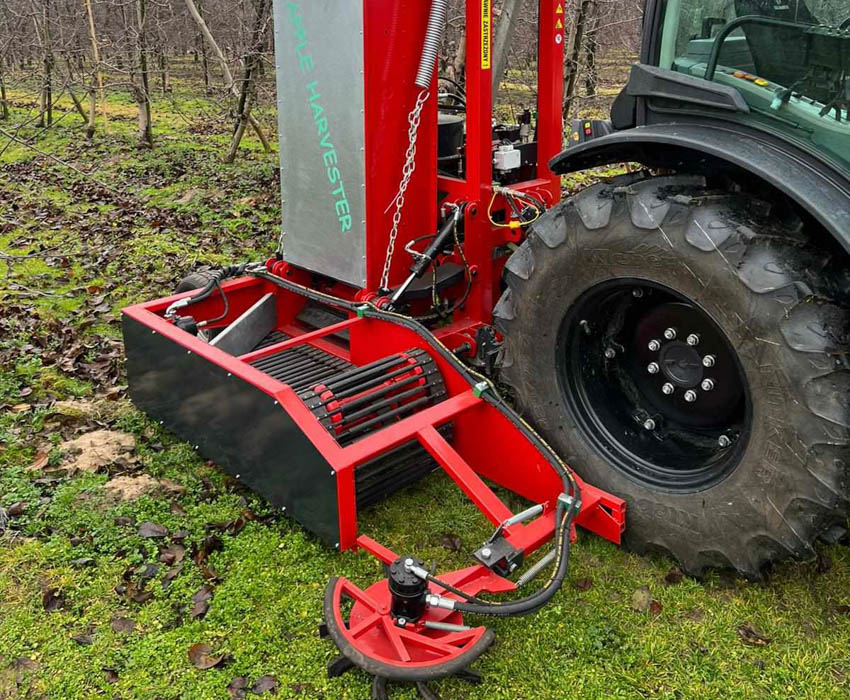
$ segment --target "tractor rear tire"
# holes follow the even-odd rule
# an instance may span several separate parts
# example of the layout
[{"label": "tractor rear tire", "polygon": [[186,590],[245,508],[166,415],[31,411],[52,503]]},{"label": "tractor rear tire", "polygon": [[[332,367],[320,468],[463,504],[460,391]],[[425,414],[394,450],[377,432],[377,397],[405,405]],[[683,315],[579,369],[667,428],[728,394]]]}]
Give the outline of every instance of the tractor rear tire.
[{"label": "tractor rear tire", "polygon": [[496,324],[504,337],[499,376],[512,392],[519,409],[584,480],[627,500],[626,546],[641,553],[659,551],[673,556],[689,574],[700,576],[709,568],[732,568],[750,579],[760,579],[767,564],[789,557],[810,558],[816,538],[845,528],[850,492],[850,316],[840,271],[842,253],[830,253],[809,241],[800,219],[746,194],[710,190],[701,176],[645,177],[632,175],[592,187],[556,206],[537,222],[505,268],[506,290],[495,310]]}]

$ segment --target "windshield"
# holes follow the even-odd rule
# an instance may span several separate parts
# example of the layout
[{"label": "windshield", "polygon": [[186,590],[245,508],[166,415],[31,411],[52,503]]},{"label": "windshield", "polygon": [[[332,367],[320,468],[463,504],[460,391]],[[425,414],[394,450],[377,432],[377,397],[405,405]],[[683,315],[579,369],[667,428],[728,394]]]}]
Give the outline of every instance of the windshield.
[{"label": "windshield", "polygon": [[850,90],[847,83],[850,70],[850,0],[667,0],[663,24],[659,63],[661,67],[726,84],[738,89],[751,108],[750,119],[786,132],[791,138],[804,140],[846,165],[850,164]]}]

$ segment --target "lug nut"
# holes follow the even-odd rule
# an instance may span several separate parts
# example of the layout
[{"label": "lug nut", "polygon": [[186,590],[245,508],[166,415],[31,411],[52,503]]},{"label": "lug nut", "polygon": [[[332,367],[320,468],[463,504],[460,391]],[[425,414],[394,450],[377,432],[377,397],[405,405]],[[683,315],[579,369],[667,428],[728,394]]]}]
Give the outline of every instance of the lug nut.
[{"label": "lug nut", "polygon": [[660,370],[658,363],[653,362],[648,365],[647,369],[648,373],[653,374],[657,374]]},{"label": "lug nut", "polygon": [[650,351],[657,352],[661,347],[661,343],[658,339],[654,339],[649,342],[648,347]]},{"label": "lug nut", "polygon": [[616,352],[612,347],[611,349],[610,347],[605,350],[604,354],[605,358],[609,359],[614,359],[616,356]]},{"label": "lug nut", "polygon": [[695,334],[691,334],[687,337],[686,341],[688,345],[693,347],[698,345],[700,340],[699,335]]},{"label": "lug nut", "polygon": [[662,387],[662,391],[665,395],[669,395],[668,396],[673,394],[675,389],[674,385],[671,383],[665,383]]},{"label": "lug nut", "polygon": [[732,443],[731,439],[725,435],[721,435],[718,439],[718,445],[722,448],[728,448]]},{"label": "lug nut", "polygon": [[714,355],[708,355],[703,358],[702,363],[704,367],[709,368],[714,367],[716,359]]},{"label": "lug nut", "polygon": [[693,390],[689,390],[685,392],[684,397],[686,402],[692,403],[696,401],[698,397],[697,393]]},{"label": "lug nut", "polygon": [[677,337],[677,333],[676,329],[671,327],[672,328],[667,328],[664,332],[664,337],[668,340],[673,340]]},{"label": "lug nut", "polygon": [[643,424],[644,429],[648,431],[652,431],[656,429],[656,424],[654,420],[650,418],[646,420]]},{"label": "lug nut", "polygon": [[484,548],[481,552],[483,558],[488,559],[491,557],[492,553],[491,549],[487,548]]},{"label": "lug nut", "polygon": [[644,294],[643,290],[639,288],[634,288],[632,292],[633,297],[636,298],[642,298]]},{"label": "lug nut", "polygon": [[715,385],[714,379],[709,378],[702,380],[701,387],[704,391],[710,391],[714,389]]}]

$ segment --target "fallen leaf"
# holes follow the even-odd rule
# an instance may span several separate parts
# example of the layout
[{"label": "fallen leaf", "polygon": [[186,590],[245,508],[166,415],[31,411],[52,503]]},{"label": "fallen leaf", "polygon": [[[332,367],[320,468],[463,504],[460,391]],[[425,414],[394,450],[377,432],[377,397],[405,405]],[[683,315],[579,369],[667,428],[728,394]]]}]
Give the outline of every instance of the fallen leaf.
[{"label": "fallen leaf", "polygon": [[684,574],[680,568],[674,565],[667,573],[664,578],[665,583],[668,585],[675,585],[680,583],[684,579]]},{"label": "fallen leaf", "polygon": [[193,665],[199,669],[206,670],[214,667],[220,664],[225,659],[224,655],[213,655],[211,647],[203,643],[193,645],[188,652],[189,658]]},{"label": "fallen leaf", "polygon": [[28,504],[25,502],[16,502],[9,506],[6,511],[9,518],[15,518],[19,517],[24,514],[25,511]]},{"label": "fallen leaf", "polygon": [[137,532],[138,535],[145,538],[156,538],[168,536],[168,530],[162,525],[149,521],[140,525]]},{"label": "fallen leaf", "polygon": [[212,587],[205,585],[193,595],[193,608],[190,614],[191,619],[203,619],[209,609],[213,591]]},{"label": "fallen leaf", "polygon": [[48,612],[55,612],[64,608],[66,604],[64,596],[58,588],[47,588],[42,595],[42,601],[44,609]]},{"label": "fallen leaf", "polygon": [[117,682],[119,678],[118,671],[117,669],[110,667],[103,667],[102,669],[106,675],[106,679],[108,683],[113,684]]},{"label": "fallen leaf", "polygon": [[154,563],[146,563],[135,570],[141,580],[149,580],[155,578],[159,571],[159,566]]},{"label": "fallen leaf", "polygon": [[744,643],[755,646],[765,646],[770,643],[771,639],[765,637],[759,632],[749,625],[742,625],[737,628],[737,632],[740,638]]},{"label": "fallen leaf", "polygon": [[135,630],[135,622],[125,617],[114,617],[111,622],[111,627],[114,632],[119,633],[128,633]]},{"label": "fallen leaf", "polygon": [[103,488],[109,495],[124,501],[134,500],[141,496],[154,490],[159,486],[158,482],[146,473],[138,476],[133,476],[123,475],[115,477],[105,484]]},{"label": "fallen leaf", "polygon": [[135,518],[131,516],[119,516],[114,519],[114,524],[119,527],[134,526],[136,522]]},{"label": "fallen leaf", "polygon": [[640,612],[645,612],[649,611],[652,599],[650,591],[648,586],[642,586],[633,593],[631,605],[634,610]]},{"label": "fallen leaf", "polygon": [[829,571],[833,568],[833,563],[830,557],[824,553],[819,553],[817,557],[817,561],[816,568],[817,573],[821,574],[825,573]]},{"label": "fallen leaf", "polygon": [[695,608],[685,613],[684,617],[694,622],[702,622],[705,618],[705,612],[699,608]]},{"label": "fallen leaf", "polygon": [[246,698],[246,690],[248,683],[247,677],[237,676],[231,681],[226,688],[232,700],[240,700]]},{"label": "fallen leaf", "polygon": [[659,615],[662,611],[662,606],[660,602],[654,599],[653,599],[649,606],[649,612],[655,616]]},{"label": "fallen leaf", "polygon": [[117,461],[135,449],[136,443],[134,436],[126,433],[104,430],[98,430],[81,436],[73,440],[63,442],[60,446],[63,451],[71,454],[75,457],[68,468],[72,471],[80,471],[93,473]]},{"label": "fallen leaf", "polygon": [[182,516],[186,516],[187,513],[180,504],[173,500],[170,505],[170,512],[174,515]]},{"label": "fallen leaf", "polygon": [[163,578],[162,585],[163,589],[166,589],[171,583],[182,571],[184,567],[184,563],[181,563],[171,569],[167,571]]},{"label": "fallen leaf", "polygon": [[70,637],[75,642],[83,646],[91,645],[93,642],[93,638],[91,634],[81,634]]},{"label": "fallen leaf", "polygon": [[23,403],[12,406],[11,411],[14,413],[22,413],[26,412],[30,410],[31,406],[30,404]]},{"label": "fallen leaf", "polygon": [[49,464],[49,453],[44,451],[40,451],[36,453],[33,463],[25,470],[31,472],[40,471]]},{"label": "fallen leaf", "polygon": [[179,563],[184,559],[186,550],[184,546],[180,544],[172,544],[160,551],[159,561],[169,566]]},{"label": "fallen leaf", "polygon": [[850,616],[850,605],[838,605],[835,610],[837,614],[842,615],[846,615]]},{"label": "fallen leaf", "polygon": [[573,587],[580,592],[584,592],[589,590],[593,587],[593,583],[591,579],[587,577],[582,577],[584,578],[579,579],[573,583]]},{"label": "fallen leaf", "polygon": [[441,539],[441,545],[446,549],[453,552],[460,552],[462,549],[462,542],[460,537],[453,534],[444,534]]},{"label": "fallen leaf", "polygon": [[252,693],[256,695],[261,695],[267,692],[275,693],[278,685],[276,678],[270,675],[266,675],[259,678],[252,687]]},{"label": "fallen leaf", "polygon": [[95,561],[92,557],[85,557],[77,559],[71,561],[70,564],[75,567],[80,568],[94,565]]}]

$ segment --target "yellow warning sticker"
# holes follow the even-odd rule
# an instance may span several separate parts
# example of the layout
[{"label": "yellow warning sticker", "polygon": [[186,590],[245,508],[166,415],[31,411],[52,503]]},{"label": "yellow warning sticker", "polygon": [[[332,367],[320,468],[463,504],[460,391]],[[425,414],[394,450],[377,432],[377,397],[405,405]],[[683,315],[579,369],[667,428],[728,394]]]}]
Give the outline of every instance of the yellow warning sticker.
[{"label": "yellow warning sticker", "polygon": [[556,14],[560,14],[559,15],[564,13],[563,6],[562,4],[559,4],[556,10]]},{"label": "yellow warning sticker", "polygon": [[556,29],[563,29],[563,24],[561,20],[559,18],[556,23]]},{"label": "yellow warning sticker", "polygon": [[491,67],[491,25],[492,21],[491,6],[491,0],[482,0],[481,7],[481,66],[483,70],[489,70]]}]

